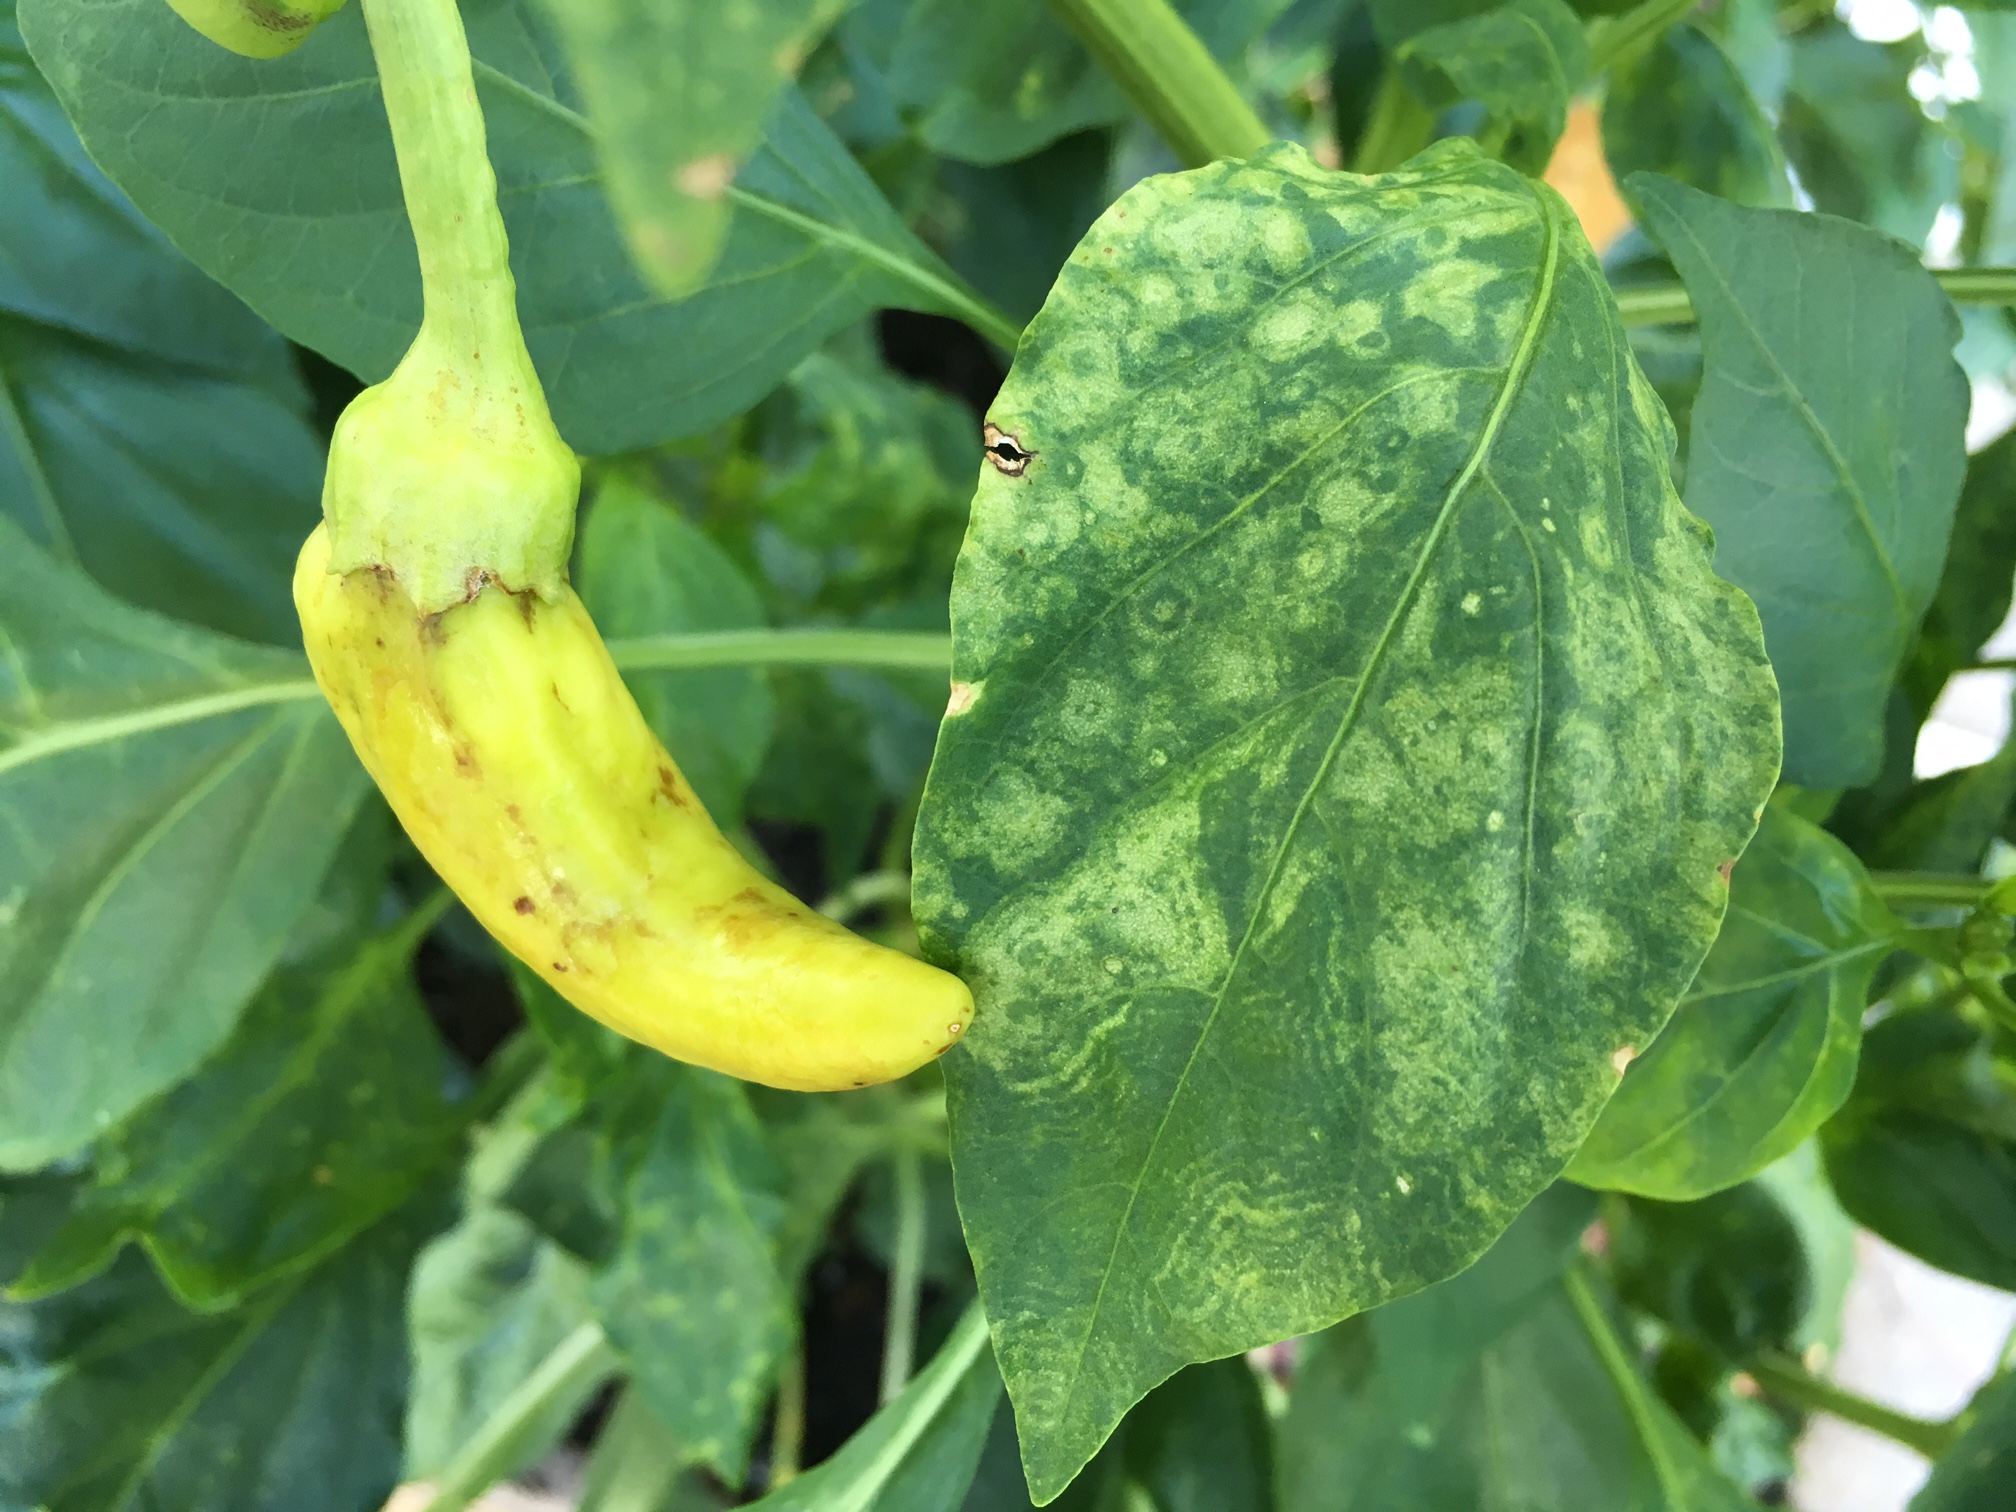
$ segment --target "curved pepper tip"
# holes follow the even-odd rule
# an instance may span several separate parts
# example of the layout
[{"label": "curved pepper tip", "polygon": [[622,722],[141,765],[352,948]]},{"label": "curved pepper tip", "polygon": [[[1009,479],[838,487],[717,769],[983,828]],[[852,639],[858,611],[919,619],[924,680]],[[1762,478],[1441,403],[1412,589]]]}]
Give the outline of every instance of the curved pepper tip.
[{"label": "curved pepper tip", "polygon": [[321,22],[340,9],[345,0],[167,0],[178,15],[203,36],[234,53],[256,59],[273,59],[294,51]]}]

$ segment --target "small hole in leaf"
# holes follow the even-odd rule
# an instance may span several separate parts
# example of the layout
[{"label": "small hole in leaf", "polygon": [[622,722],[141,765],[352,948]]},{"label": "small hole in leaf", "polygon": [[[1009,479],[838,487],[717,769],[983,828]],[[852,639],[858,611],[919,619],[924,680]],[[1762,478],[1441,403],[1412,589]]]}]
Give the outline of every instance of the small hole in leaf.
[{"label": "small hole in leaf", "polygon": [[1006,476],[1020,477],[1036,454],[1023,448],[1018,438],[989,423],[984,428],[984,454],[989,463]]}]

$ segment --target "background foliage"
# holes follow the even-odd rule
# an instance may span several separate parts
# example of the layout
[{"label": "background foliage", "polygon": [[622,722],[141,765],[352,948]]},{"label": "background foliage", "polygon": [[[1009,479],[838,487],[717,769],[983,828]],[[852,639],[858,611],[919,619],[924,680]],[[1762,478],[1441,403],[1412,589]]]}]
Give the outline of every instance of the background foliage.
[{"label": "background foliage", "polygon": [[[531,351],[589,479],[573,574],[654,724],[726,829],[800,894],[881,939],[958,963],[982,999],[971,1047],[901,1085],[842,1096],[784,1095],[662,1061],[613,1038],[506,963],[400,836],[306,677],[285,587],[339,407],[393,364],[418,322],[418,277],[359,9],[342,10],[287,60],[253,64],[212,48],[158,0],[23,0],[0,6],[0,1307],[0,1506],[360,1512],[423,1476],[453,1505],[565,1443],[588,1449],[587,1508],[1083,1509],[1738,1508],[1779,1497],[1804,1413],[1838,1411],[1939,1458],[1919,1512],[2004,1508],[2016,1494],[2006,1373],[1954,1424],[1924,1424],[1846,1397],[1809,1372],[1835,1325],[1815,1280],[1854,1221],[1951,1273],[2016,1291],[2016,1007],[2006,993],[2016,754],[1920,780],[1916,732],[2007,615],[2016,568],[2016,441],[1964,450],[1969,403],[2016,367],[2007,280],[1959,313],[1926,266],[2016,263],[2016,17],[1988,4],[1880,44],[1805,0],[1190,0],[1176,6],[1281,147],[1188,175],[1082,41],[1092,0],[466,0]],[[1552,191],[1600,141],[1635,225],[1598,256]],[[983,412],[1034,458],[1017,478],[980,461]]]}]

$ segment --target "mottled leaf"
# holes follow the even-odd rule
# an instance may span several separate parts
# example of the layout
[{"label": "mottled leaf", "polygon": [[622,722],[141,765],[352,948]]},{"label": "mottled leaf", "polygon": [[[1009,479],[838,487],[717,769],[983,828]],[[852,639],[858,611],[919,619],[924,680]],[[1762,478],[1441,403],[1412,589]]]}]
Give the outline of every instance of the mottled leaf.
[{"label": "mottled leaf", "polygon": [[1653,171],[1740,204],[1789,206],[1793,201],[1785,163],[1771,125],[1742,77],[1714,37],[1697,25],[1687,23],[1670,28],[1651,45],[1613,68],[1602,105],[1603,152],[1618,180],[1638,171]]},{"label": "mottled leaf", "polygon": [[[700,431],[747,408],[827,336],[883,303],[938,310],[962,308],[952,277],[913,235],[795,89],[784,94],[766,125],[766,142],[737,177],[740,206],[714,274],[699,292],[675,303],[650,295],[630,261],[602,188],[594,139],[550,37],[519,0],[487,0],[466,14],[528,344],[563,434],[582,453],[614,452]],[[411,340],[421,315],[418,270],[359,6],[342,9],[289,57],[256,63],[230,55],[196,34],[158,0],[27,0],[21,19],[33,50],[100,164],[186,253],[281,330],[370,381],[385,377]]]},{"label": "mottled leaf", "polygon": [[749,1445],[779,1362],[794,1338],[795,1315],[774,1254],[783,1214],[780,1173],[740,1084],[719,1074],[663,1063],[657,1075],[637,1079],[634,1133],[620,1135],[622,1227],[618,1249],[590,1283],[590,1298],[606,1330],[631,1367],[634,1382],[696,1461],[714,1467],[731,1485],[741,1481]]},{"label": "mottled leaf", "polygon": [[1686,489],[1687,505],[1716,530],[1716,570],[1756,600],[1784,702],[1785,779],[1818,789],[1857,786],[1875,777],[1881,760],[1883,701],[1939,580],[1964,467],[1968,385],[1951,352],[1960,330],[1949,301],[1910,251],[1883,236],[1831,216],[1741,208],[1653,175],[1635,175],[1628,184],[1647,223],[1687,285],[1701,327],[1706,369],[1692,418]]},{"label": "mottled leaf", "polygon": [[1980,1034],[1953,1014],[1925,1011],[1891,1017],[1873,1027],[1865,1038],[1861,1067],[1851,1099],[1820,1133],[1828,1178],[1842,1206],[1857,1222],[1933,1266],[2005,1290],[2016,1290],[2016,1069],[1992,1056]]},{"label": "mottled leaf", "polygon": [[1416,31],[1395,53],[1409,88],[1426,104],[1437,109],[1472,99],[1484,107],[1487,123],[1478,134],[1486,150],[1525,171],[1537,174],[1545,167],[1565,125],[1569,103],[1589,71],[1590,56],[1581,21],[1562,0],[1511,0],[1481,14]]},{"label": "mottled leaf", "polygon": [[1055,1494],[1139,1396],[1182,1365],[1310,1330],[1461,1269],[1557,1174],[1615,1086],[1617,1047],[1650,1042],[1700,963],[1722,916],[1725,867],[1747,840],[1776,770],[1775,698],[1751,608],[1708,571],[1706,535],[1670,491],[1665,416],[1630,359],[1607,287],[1561,200],[1458,141],[1375,181],[1324,172],[1296,147],[1137,185],[1093,227],[1034,323],[990,418],[1014,447],[1007,469],[985,468],[953,592],[955,690],[919,823],[915,905],[930,950],[971,982],[980,1008],[963,1052],[946,1060],[961,1208],[1037,1496]]},{"label": "mottled leaf", "polygon": [[1861,864],[1841,842],[1774,802],[1732,875],[1731,905],[1714,947],[1670,1023],[1635,1061],[1567,1171],[1576,1182],[1680,1202],[1744,1182],[1795,1148],[1839,1107],[1853,1085],[1863,1017],[1874,972],[1895,947],[1901,926],[1874,892]]},{"label": "mottled leaf", "polygon": [[722,252],[733,207],[726,190],[761,139],[765,119],[808,51],[849,0],[541,0],[560,35],[597,137],[610,200],[633,256],[653,288],[670,297],[684,297],[702,286]]},{"label": "mottled leaf", "polygon": [[394,1484],[400,1461],[399,1428],[407,1369],[403,1303],[412,1256],[439,1208],[438,1196],[403,1208],[313,1272],[272,1287],[237,1311],[209,1315],[186,1312],[167,1294],[142,1256],[130,1252],[102,1276],[75,1290],[34,1304],[0,1304],[0,1503],[65,1512],[238,1512],[354,1512],[379,1506]]},{"label": "mottled leaf", "polygon": [[81,1191],[72,1215],[12,1287],[28,1297],[59,1290],[102,1268],[125,1240],[140,1240],[180,1301],[205,1312],[233,1306],[263,1285],[312,1266],[399,1206],[448,1158],[463,1121],[444,1096],[450,1063],[409,980],[410,934],[404,931],[371,943],[334,974],[281,973],[252,1001],[231,1040],[193,1076],[141,1110],[98,1145],[95,1180]]},{"label": "mottled leaf", "polygon": [[[628,479],[615,476],[598,491],[581,536],[577,580],[580,592],[605,636],[635,636],[759,627],[766,622],[759,597],[727,554],[677,510]],[[731,828],[740,822],[743,792],[760,768],[770,739],[774,703],[761,669],[718,667],[669,672],[632,672],[625,678],[645,715],[717,823]]]},{"label": "mottled leaf", "polygon": [[927,1367],[829,1459],[753,1505],[765,1512],[940,1512],[957,1506],[974,1474],[1000,1392],[1000,1379],[989,1350],[987,1322],[977,1303],[971,1307]]},{"label": "mottled leaf", "polygon": [[0,831],[0,1168],[32,1169],[80,1148],[154,1094],[183,1078],[224,1041],[311,898],[369,783],[299,658],[188,628],[124,606],[44,556],[0,518],[0,812],[8,821]]}]

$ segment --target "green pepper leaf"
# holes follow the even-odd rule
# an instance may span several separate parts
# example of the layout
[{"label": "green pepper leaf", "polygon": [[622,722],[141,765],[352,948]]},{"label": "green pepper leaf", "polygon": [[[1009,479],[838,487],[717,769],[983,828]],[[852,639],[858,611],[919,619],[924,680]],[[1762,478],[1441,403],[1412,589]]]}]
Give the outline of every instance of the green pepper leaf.
[{"label": "green pepper leaf", "polygon": [[751,1438],[779,1363],[795,1337],[796,1317],[775,1256],[783,1216],[782,1176],[740,1083],[714,1073],[658,1060],[643,1067],[630,1088],[632,1107],[620,1117],[612,1145],[620,1182],[622,1228],[616,1251],[591,1281],[590,1298],[610,1338],[632,1367],[636,1386],[696,1462],[711,1466],[732,1484],[742,1481]]},{"label": "green pepper leaf", "polygon": [[[473,8],[466,19],[512,253],[521,320],[560,430],[580,453],[612,453],[702,431],[748,407],[830,334],[882,304],[983,317],[951,273],[922,245],[795,89],[785,91],[766,123],[766,142],[737,176],[738,210],[712,277],[691,297],[671,302],[648,291],[630,260],[603,190],[595,140],[550,36],[521,0]],[[26,0],[22,30],[96,159],[190,257],[288,335],[371,381],[387,376],[412,339],[420,317],[419,273],[359,7],[340,11],[289,57],[256,63],[227,54],[193,32],[157,0]]]},{"label": "green pepper leaf", "polygon": [[597,136],[611,201],[634,259],[652,286],[667,297],[683,297],[702,287],[722,252],[734,206],[726,191],[760,140],[766,116],[807,55],[849,0],[541,0],[562,39]]},{"label": "green pepper leaf", "polygon": [[1766,1186],[1747,1182],[1699,1201],[1676,1203],[1637,1198],[1612,1203],[1607,1226],[1612,1273],[1620,1298],[1740,1364],[1766,1348],[1789,1353],[1811,1303],[1812,1283],[1803,1244],[1792,1220]]},{"label": "green pepper leaf", "polygon": [[1913,254],[1880,234],[1832,216],[1740,208],[1656,175],[1638,174],[1628,182],[1650,232],[1666,250],[1687,286],[1701,328],[1706,368],[1692,416],[1686,487],[1687,505],[1716,530],[1716,569],[1756,600],[1784,701],[1786,779],[1816,789],[1856,786],[1874,779],[1881,761],[1883,702],[1940,579],[1964,468],[1969,384],[1951,352],[1960,330],[1950,302]]},{"label": "green pepper leaf", "polygon": [[1738,1184],[1792,1151],[1839,1107],[1853,1085],[1864,1013],[1874,972],[1892,951],[1902,927],[1874,892],[1861,864],[1841,842],[1774,802],[1733,873],[1729,913],[1703,968],[1670,1022],[1644,1054],[1631,1061],[1620,1086],[1567,1171],[1583,1184],[1683,1202]]},{"label": "green pepper leaf", "polygon": [[1929,1480],[1909,1504],[1909,1512],[1998,1512],[2016,1499],[2016,1373],[2005,1371],[1982,1391],[1969,1408],[1976,1415],[1958,1441],[1933,1464]]},{"label": "green pepper leaf", "polygon": [[1032,327],[991,416],[998,430],[954,583],[954,691],[919,822],[915,904],[929,950],[972,984],[979,1008],[963,1051],[946,1059],[961,1209],[1037,1497],[1055,1495],[1138,1397],[1181,1366],[1314,1329],[1461,1269],[1558,1173],[1616,1085],[1616,1049],[1651,1042],[1712,942],[1726,901],[1724,869],[1747,841],[1776,772],[1775,695],[1751,606],[1709,572],[1706,533],[1671,492],[1665,416],[1633,363],[1597,265],[1560,199],[1459,140],[1373,181],[1327,173],[1294,146],[1136,185],[1092,228]]},{"label": "green pepper leaf", "polygon": [[1650,46],[1614,67],[1604,98],[1602,120],[1604,155],[1619,180],[1639,171],[1653,171],[1743,205],[1791,206],[1792,194],[1785,163],[1772,127],[1740,73],[1712,35],[1690,22],[1668,29]]},{"label": "green pepper leaf", "polygon": [[192,1070],[221,1044],[283,950],[369,785],[299,656],[237,642],[126,607],[36,550],[7,519],[0,519],[0,813],[0,1095],[0,1169],[31,1169],[76,1151]]},{"label": "green pepper leaf", "polygon": [[1430,108],[1441,108],[1474,99],[1485,108],[1487,123],[1478,136],[1488,151],[1524,171],[1537,174],[1544,169],[1565,126],[1569,103],[1589,71],[1590,55],[1581,20],[1561,0],[1513,0],[1481,14],[1416,31],[1394,54],[1410,89]]},{"label": "green pepper leaf", "polygon": [[940,1512],[957,1506],[973,1478],[1001,1387],[989,1347],[987,1321],[974,1303],[923,1371],[829,1459],[752,1505],[762,1512],[821,1512],[840,1507],[852,1512]]},{"label": "green pepper leaf", "polygon": [[281,973],[257,996],[224,1048],[196,1073],[107,1136],[96,1150],[96,1180],[80,1192],[72,1216],[12,1286],[15,1295],[40,1296],[69,1286],[102,1268],[126,1239],[140,1240],[181,1302],[205,1312],[231,1307],[262,1286],[314,1265],[403,1203],[450,1156],[464,1121],[443,1095],[451,1066],[409,980],[410,935],[403,931],[370,943],[334,973]]},{"label": "green pepper leaf", "polygon": [[0,1304],[0,1398],[8,1403],[8,1431],[0,1436],[0,1503],[66,1512],[110,1512],[133,1506],[216,1509],[267,1506],[279,1487],[291,1512],[350,1512],[381,1505],[396,1480],[400,1459],[399,1430],[407,1368],[404,1298],[413,1254],[441,1214],[441,1193],[431,1190],[392,1215],[312,1272],[278,1283],[233,1312],[188,1313],[167,1293],[143,1257],[131,1251],[102,1276],[72,1291],[33,1304]]}]

